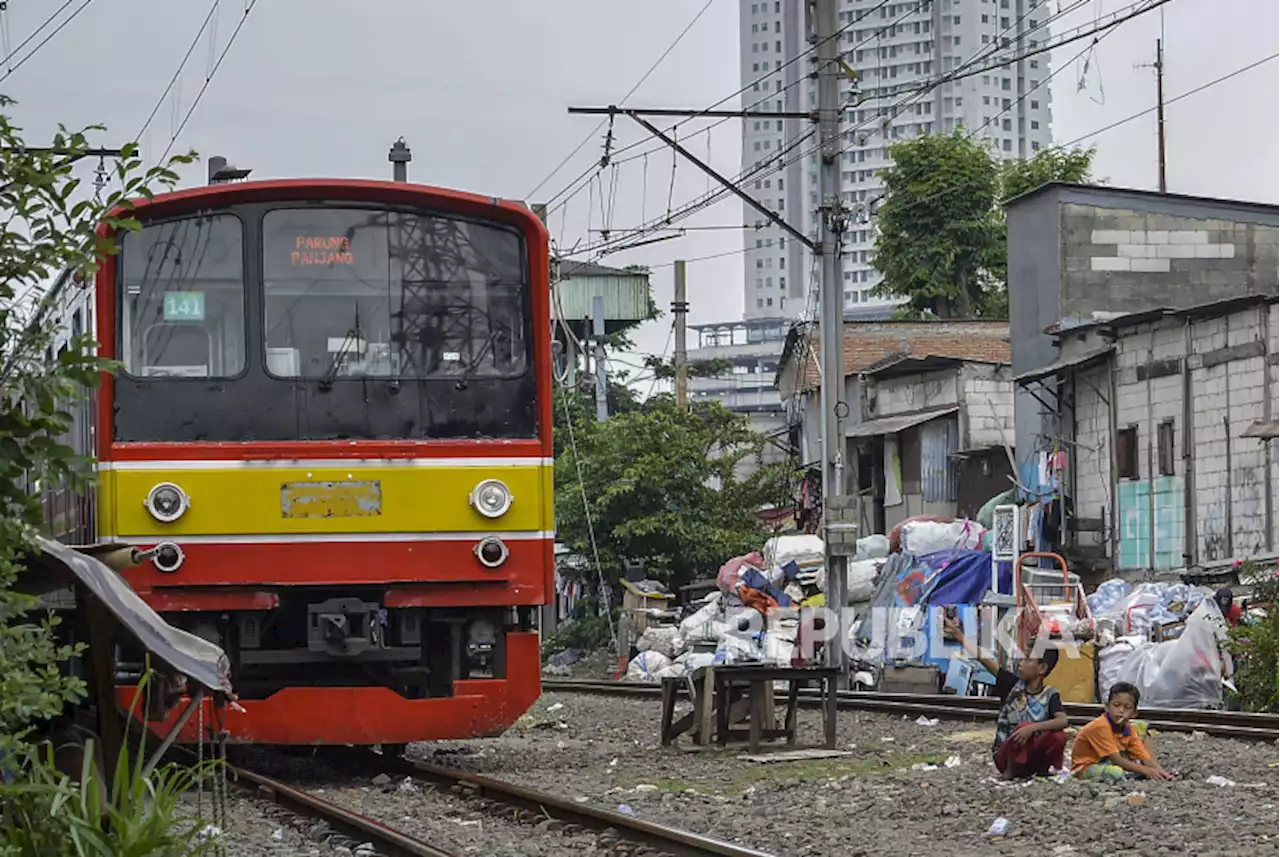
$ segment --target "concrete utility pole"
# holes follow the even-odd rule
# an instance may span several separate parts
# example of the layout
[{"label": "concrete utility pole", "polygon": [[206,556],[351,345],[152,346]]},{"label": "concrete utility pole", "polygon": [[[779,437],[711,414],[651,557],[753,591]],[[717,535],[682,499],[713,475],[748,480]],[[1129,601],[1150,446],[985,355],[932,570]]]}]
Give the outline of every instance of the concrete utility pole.
[{"label": "concrete utility pole", "polygon": [[674,341],[675,392],[677,407],[684,411],[688,405],[688,377],[686,335],[686,321],[688,306],[686,288],[686,261],[677,259],[674,269],[675,273],[674,298],[671,305],[674,319]]},{"label": "concrete utility pole", "polygon": [[821,365],[820,404],[822,413],[824,538],[826,543],[827,608],[837,620],[836,633],[825,646],[827,665],[841,668],[840,687],[847,686],[848,661],[845,646],[846,626],[843,620],[847,585],[846,540],[836,534],[844,488],[844,420],[849,408],[844,400],[843,311],[840,248],[843,219],[840,191],[839,29],[837,0],[812,0],[813,36],[816,41],[820,165],[819,170],[819,242],[815,253],[820,256],[819,301],[820,305]]},{"label": "concrete utility pole", "polygon": [[388,160],[393,164],[393,182],[407,182],[407,165],[412,159],[412,153],[402,136],[393,145],[389,151]]},{"label": "concrete utility pole", "polygon": [[1159,189],[1161,193],[1167,193],[1166,166],[1165,118],[1164,109],[1162,39],[1157,40],[1155,68],[1157,79],[1158,156],[1158,175]]},{"label": "concrete utility pole", "polygon": [[1163,76],[1164,67],[1163,62],[1162,38],[1158,38],[1156,45],[1156,58],[1154,64],[1139,64],[1135,68],[1152,68],[1156,71],[1157,93],[1157,102],[1158,188],[1161,193],[1167,193],[1166,166],[1166,151]]},{"label": "concrete utility pole", "polygon": [[592,299],[593,319],[593,338],[595,342],[595,393],[597,422],[603,422],[608,419],[607,386],[607,366],[605,354],[605,340],[604,297],[597,295]]}]

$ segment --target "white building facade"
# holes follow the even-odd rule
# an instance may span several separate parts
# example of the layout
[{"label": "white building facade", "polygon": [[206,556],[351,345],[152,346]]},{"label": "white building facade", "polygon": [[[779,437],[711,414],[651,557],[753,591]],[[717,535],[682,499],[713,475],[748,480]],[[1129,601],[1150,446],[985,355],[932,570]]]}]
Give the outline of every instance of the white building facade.
[{"label": "white building facade", "polygon": [[[890,166],[889,145],[925,133],[950,133],[961,127],[1002,158],[1029,158],[1052,142],[1048,52],[992,69],[995,60],[1034,51],[1050,38],[1052,7],[1041,0],[841,0],[839,19],[841,56],[849,73],[841,83],[842,119],[841,195],[854,215],[843,247],[843,288],[845,309],[886,303],[871,295],[880,278],[873,266],[875,208],[884,187],[876,173]],[[809,48],[807,4],[801,0],[741,0],[740,45],[743,108],[756,111],[783,112],[810,111],[816,106],[816,86],[807,76],[813,68],[811,52],[792,62]],[[815,234],[818,200],[816,137],[808,119],[743,119],[742,164],[748,194],[810,236]],[[811,283],[812,259],[806,248],[744,203],[746,260],[744,302],[746,319],[798,315],[804,310]],[[936,87],[924,88],[948,74],[966,75]]]}]

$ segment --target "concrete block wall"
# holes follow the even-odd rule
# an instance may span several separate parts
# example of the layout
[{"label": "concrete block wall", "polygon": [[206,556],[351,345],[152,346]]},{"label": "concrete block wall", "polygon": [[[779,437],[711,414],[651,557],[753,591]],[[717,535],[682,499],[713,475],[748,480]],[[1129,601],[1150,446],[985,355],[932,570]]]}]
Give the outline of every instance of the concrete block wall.
[{"label": "concrete block wall", "polygon": [[1010,367],[979,364],[965,364],[962,368],[960,378],[963,402],[960,443],[963,448],[1014,445],[1014,389]]},{"label": "concrete block wall", "polygon": [[1073,456],[1075,509],[1077,517],[1100,518],[1105,521],[1105,531],[1078,533],[1078,542],[1082,545],[1105,545],[1109,557],[1115,524],[1112,491],[1110,412],[1110,365],[1078,373],[1075,378],[1075,415]]},{"label": "concrete block wall", "polygon": [[909,413],[956,405],[958,400],[957,373],[953,368],[939,371],[884,379],[875,381],[875,409],[871,417],[875,418],[896,414]]},{"label": "concrete block wall", "polygon": [[1278,237],[1275,226],[1207,218],[1069,203],[1061,207],[1061,247],[1063,271],[1060,311],[1063,319],[1084,319],[1097,310],[1134,312],[1161,306],[1186,307],[1249,294],[1276,294],[1277,283]]}]

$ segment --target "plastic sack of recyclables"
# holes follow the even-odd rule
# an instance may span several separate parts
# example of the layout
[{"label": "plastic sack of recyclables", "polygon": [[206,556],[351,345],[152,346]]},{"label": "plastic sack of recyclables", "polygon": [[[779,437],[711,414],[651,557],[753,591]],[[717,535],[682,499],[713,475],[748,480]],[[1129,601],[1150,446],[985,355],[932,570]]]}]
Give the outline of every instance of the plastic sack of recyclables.
[{"label": "plastic sack of recyclables", "polygon": [[636,643],[637,650],[641,652],[648,651],[655,651],[668,658],[673,658],[677,653],[675,649],[675,640],[679,635],[679,629],[672,627],[650,626],[641,634]]},{"label": "plastic sack of recyclables", "polygon": [[[869,601],[874,594],[879,573],[884,563],[883,559],[852,560],[847,564],[846,587],[846,604],[851,604]],[[827,577],[825,567],[819,574],[815,582],[818,589],[823,592],[827,591]]]},{"label": "plastic sack of recyclables", "polygon": [[1109,614],[1114,606],[1127,597],[1129,593],[1129,583],[1122,578],[1113,578],[1101,583],[1093,593],[1087,596],[1088,605],[1092,614],[1097,617]]},{"label": "plastic sack of recyclables", "polygon": [[901,526],[901,551],[921,556],[938,551],[957,548],[971,550],[981,548],[983,528],[975,522],[967,519],[944,522],[921,520],[904,522]]},{"label": "plastic sack of recyclables", "polygon": [[825,543],[820,536],[806,534],[774,536],[766,542],[763,551],[763,560],[766,566],[770,568],[783,566],[792,561],[803,567],[810,565],[821,565],[825,560]]},{"label": "plastic sack of recyclables", "polygon": [[638,682],[657,682],[659,678],[658,673],[665,668],[672,665],[671,659],[652,650],[641,652],[629,662],[625,677],[627,681]]},{"label": "plastic sack of recyclables", "polygon": [[1214,599],[1203,599],[1187,620],[1185,630],[1177,639],[1155,644],[1138,635],[1125,636],[1099,653],[1099,697],[1105,699],[1110,687],[1118,681],[1128,681],[1139,688],[1144,706],[1177,708],[1212,709],[1221,707],[1223,662],[1219,646],[1226,640],[1226,626]]},{"label": "plastic sack of recyclables", "polygon": [[727,594],[736,593],[741,582],[741,578],[744,571],[749,568],[759,571],[765,567],[763,556],[758,552],[754,552],[731,559],[722,565],[717,574],[717,586],[720,591]]}]

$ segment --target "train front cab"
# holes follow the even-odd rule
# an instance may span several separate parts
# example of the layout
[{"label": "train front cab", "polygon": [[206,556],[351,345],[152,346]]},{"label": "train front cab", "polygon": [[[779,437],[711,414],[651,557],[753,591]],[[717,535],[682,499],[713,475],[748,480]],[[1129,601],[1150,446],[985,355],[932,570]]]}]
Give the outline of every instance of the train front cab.
[{"label": "train front cab", "polygon": [[[273,182],[183,191],[138,207],[144,230],[127,236],[98,279],[98,314],[103,352],[123,365],[100,395],[98,531],[142,546],[171,545],[152,562],[128,572],[129,583],[167,620],[218,643],[229,653],[239,702],[222,723],[234,742],[280,744],[387,744],[498,734],[529,708],[541,691],[537,610],[553,596],[549,341],[534,334],[549,316],[545,231],[531,213],[511,204],[412,186],[367,182]],[[414,322],[416,375],[386,369],[403,355],[411,306],[425,314]],[[441,361],[468,364],[470,373],[441,368]],[[199,721],[193,717],[182,738],[195,740]]]}]

